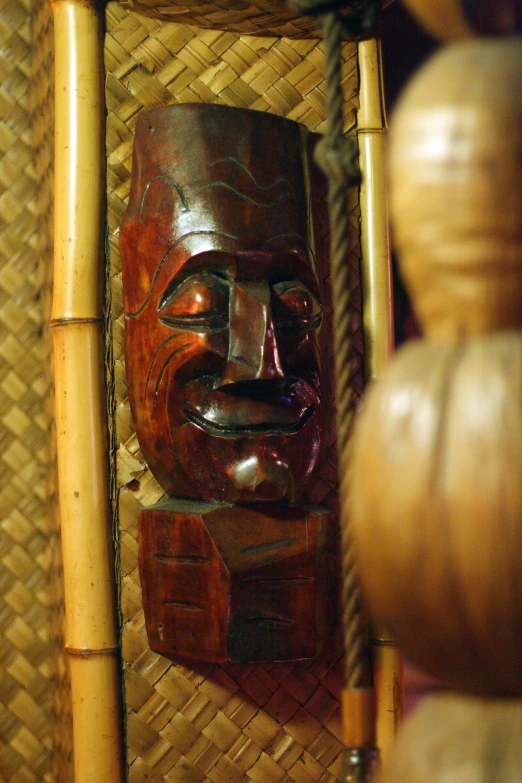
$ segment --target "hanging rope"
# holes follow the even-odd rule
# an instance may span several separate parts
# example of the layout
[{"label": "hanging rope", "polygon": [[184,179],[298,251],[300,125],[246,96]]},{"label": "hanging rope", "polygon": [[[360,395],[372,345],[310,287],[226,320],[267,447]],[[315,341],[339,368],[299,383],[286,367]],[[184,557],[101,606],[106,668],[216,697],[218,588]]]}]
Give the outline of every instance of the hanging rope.
[{"label": "hanging rope", "polygon": [[[348,188],[360,184],[360,172],[356,161],[358,152],[356,142],[343,135],[343,112],[344,96],[341,81],[341,49],[343,38],[355,38],[372,29],[376,22],[381,5],[377,0],[353,0],[347,8],[345,0],[291,0],[292,8],[301,14],[318,14],[318,23],[324,36],[325,58],[325,77],[328,124],[326,133],[317,146],[316,159],[328,178],[328,199],[330,226],[330,242],[337,414],[337,436],[339,460],[341,509],[345,507],[348,446],[353,408],[352,391],[351,329],[351,313],[348,257],[350,234],[347,199]],[[366,628],[362,628],[358,585],[355,574],[352,545],[348,521],[341,510],[342,560],[342,594],[346,681],[347,688],[359,688],[367,686],[369,681]]]},{"label": "hanging rope", "polygon": [[[349,187],[360,184],[360,173],[356,163],[357,149],[355,142],[343,135],[343,109],[344,97],[341,85],[341,50],[343,27],[338,14],[332,11],[320,16],[319,23],[324,36],[326,71],[325,75],[328,119],[327,131],[317,148],[316,159],[328,178],[328,201],[330,221],[330,247],[333,311],[337,414],[337,437],[339,457],[341,508],[344,506],[348,443],[353,409],[352,389],[351,330],[352,319],[348,257],[350,234],[347,199]],[[346,677],[346,686],[351,689],[367,685],[368,676],[365,658],[366,641],[361,627],[358,586],[355,576],[352,547],[346,518],[341,520],[342,550],[342,598]]]},{"label": "hanging rope", "polygon": [[[352,693],[358,689],[367,689],[370,684],[369,662],[367,652],[367,627],[361,616],[358,582],[356,576],[351,535],[345,509],[349,440],[353,410],[351,340],[351,324],[352,318],[348,256],[350,237],[348,210],[348,189],[360,183],[360,173],[357,162],[357,142],[343,135],[343,110],[344,98],[341,80],[341,48],[343,39],[357,37],[374,28],[381,5],[380,0],[353,0],[347,8],[345,0],[290,0],[293,9],[301,13],[318,14],[318,23],[324,37],[325,57],[325,77],[328,123],[326,133],[316,147],[316,159],[328,178],[328,199],[330,226],[330,248],[333,312],[337,415],[337,433],[340,479],[342,557],[342,595],[346,685],[347,691]],[[366,737],[345,753],[344,782],[362,783],[369,778],[373,748]],[[355,698],[353,704],[363,724],[364,701]]]}]

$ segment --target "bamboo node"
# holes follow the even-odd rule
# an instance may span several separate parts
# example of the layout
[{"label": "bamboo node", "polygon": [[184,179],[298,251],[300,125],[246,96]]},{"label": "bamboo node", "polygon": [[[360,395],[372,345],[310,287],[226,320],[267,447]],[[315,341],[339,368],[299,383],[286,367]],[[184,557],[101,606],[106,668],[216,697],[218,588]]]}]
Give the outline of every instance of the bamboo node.
[{"label": "bamboo node", "polygon": [[51,328],[55,328],[63,326],[90,324],[99,325],[104,325],[104,317],[62,317],[60,318],[54,318],[50,319],[50,324]]},{"label": "bamboo node", "polygon": [[113,655],[119,651],[119,647],[90,648],[75,648],[65,645],[66,653],[70,656],[85,658],[88,658],[92,656],[107,655]]}]

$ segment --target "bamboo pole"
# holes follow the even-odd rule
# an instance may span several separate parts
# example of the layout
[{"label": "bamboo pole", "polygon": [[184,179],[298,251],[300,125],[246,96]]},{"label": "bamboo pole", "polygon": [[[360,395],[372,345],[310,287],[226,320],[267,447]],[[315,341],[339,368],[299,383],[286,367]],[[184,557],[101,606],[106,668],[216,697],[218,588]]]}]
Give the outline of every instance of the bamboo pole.
[{"label": "bamboo pole", "polygon": [[371,380],[381,374],[393,351],[393,341],[391,263],[385,169],[386,117],[384,101],[380,44],[377,39],[371,38],[358,42],[358,61],[360,77],[358,123],[359,160],[363,179],[360,192],[363,310],[363,323],[365,342],[366,379]]},{"label": "bamboo pole", "polygon": [[[358,58],[360,81],[358,124],[359,158],[362,175],[362,184],[360,189],[363,311],[363,323],[365,346],[365,368],[367,380],[379,378],[392,353],[394,343],[390,245],[389,238],[387,194],[385,168],[386,119],[384,99],[380,42],[375,37],[358,42]],[[403,667],[401,654],[385,629],[375,629],[372,644],[373,671],[376,705],[376,738],[382,761],[386,763],[393,745],[397,727],[403,712]]]},{"label": "bamboo pole", "polygon": [[55,228],[54,293],[51,325],[54,341],[59,494],[63,552],[66,617],[66,648],[70,662],[72,698],[75,783],[123,782],[118,646],[115,607],[115,583],[108,492],[102,303],[102,242],[104,202],[104,166],[103,133],[104,111],[102,27],[101,8],[88,0],[56,0],[53,5],[55,36]]}]

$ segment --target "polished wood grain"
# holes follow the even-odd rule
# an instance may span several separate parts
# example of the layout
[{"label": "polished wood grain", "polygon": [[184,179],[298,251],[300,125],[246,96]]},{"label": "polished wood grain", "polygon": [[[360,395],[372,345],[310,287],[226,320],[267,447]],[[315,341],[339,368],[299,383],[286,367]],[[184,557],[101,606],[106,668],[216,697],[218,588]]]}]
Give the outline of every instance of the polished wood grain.
[{"label": "polished wood grain", "polygon": [[328,512],[323,509],[268,506],[249,507],[223,506],[170,499],[140,512],[140,567],[148,637],[151,648],[164,655],[208,661],[263,661],[311,659],[324,650],[325,642],[331,640],[331,622],[334,615],[335,595],[323,596],[324,584],[328,582],[328,565],[324,550]]},{"label": "polished wood grain", "polygon": [[312,226],[307,130],[296,123],[267,114],[221,106],[185,104],[142,113],[137,123],[131,194],[120,237],[124,283],[127,376],[130,401],[137,432],[147,463],[169,495],[220,502],[295,501],[301,496],[321,454],[329,415],[322,357],[327,353],[321,337],[323,293],[320,286]]},{"label": "polished wood grain", "polygon": [[312,659],[323,649],[336,613],[337,581],[325,556],[327,512],[301,509],[293,505],[306,491],[315,469],[320,466],[332,415],[328,335],[323,319],[330,306],[323,287],[327,260],[325,180],[311,161],[315,138],[306,129],[281,117],[216,105],[186,104],[141,113],[136,129],[132,189],[120,236],[124,286],[126,367],[130,401],[139,441],[150,468],[171,499],[140,513],[140,570],[147,630],[151,648],[165,655],[209,661],[260,661]]}]

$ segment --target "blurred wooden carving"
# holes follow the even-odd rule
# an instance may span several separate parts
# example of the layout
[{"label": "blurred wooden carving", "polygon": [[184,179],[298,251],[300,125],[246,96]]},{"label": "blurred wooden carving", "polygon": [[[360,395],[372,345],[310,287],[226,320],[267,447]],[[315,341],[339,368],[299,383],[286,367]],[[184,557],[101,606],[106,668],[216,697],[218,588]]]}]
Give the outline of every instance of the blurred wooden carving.
[{"label": "blurred wooden carving", "polygon": [[455,687],[493,695],[522,694],[522,573],[522,332],[522,98],[522,41],[515,38],[466,42],[441,51],[415,78],[401,101],[391,132],[391,209],[402,268],[427,339],[401,350],[387,372],[369,394],[356,430],[350,503],[362,590],[376,618],[386,624],[417,663]]},{"label": "blurred wooden carving", "polygon": [[393,118],[390,155],[392,219],[401,272],[414,300],[414,307],[426,337],[438,340],[452,340],[465,335],[476,335],[502,329],[522,328],[522,226],[522,67],[521,38],[503,40],[483,40],[449,46],[437,55],[413,80],[404,95]]},{"label": "blurred wooden carving", "polygon": [[322,454],[330,397],[323,360],[322,309],[323,297],[311,216],[309,145],[306,130],[297,124],[268,114],[213,105],[187,104],[141,113],[136,129],[132,189],[121,235],[126,321],[126,364],[130,401],[139,441],[150,468],[169,496],[186,500],[144,510],[140,514],[140,563],[149,642],[156,651],[210,660],[269,660],[313,658],[323,642],[324,606],[318,599],[326,587],[319,575],[325,520],[324,511],[287,506],[301,498]]},{"label": "blurred wooden carving", "polygon": [[385,769],[379,783],[448,783],[522,783],[522,751],[520,741],[522,729],[522,704],[515,700],[489,700],[448,694],[428,697],[404,724],[399,733],[395,754],[389,767]]},{"label": "blurred wooden carving", "polygon": [[522,31],[522,3],[518,0],[403,0],[413,13],[432,35],[445,40],[455,40],[469,37],[475,34],[507,35]]}]

